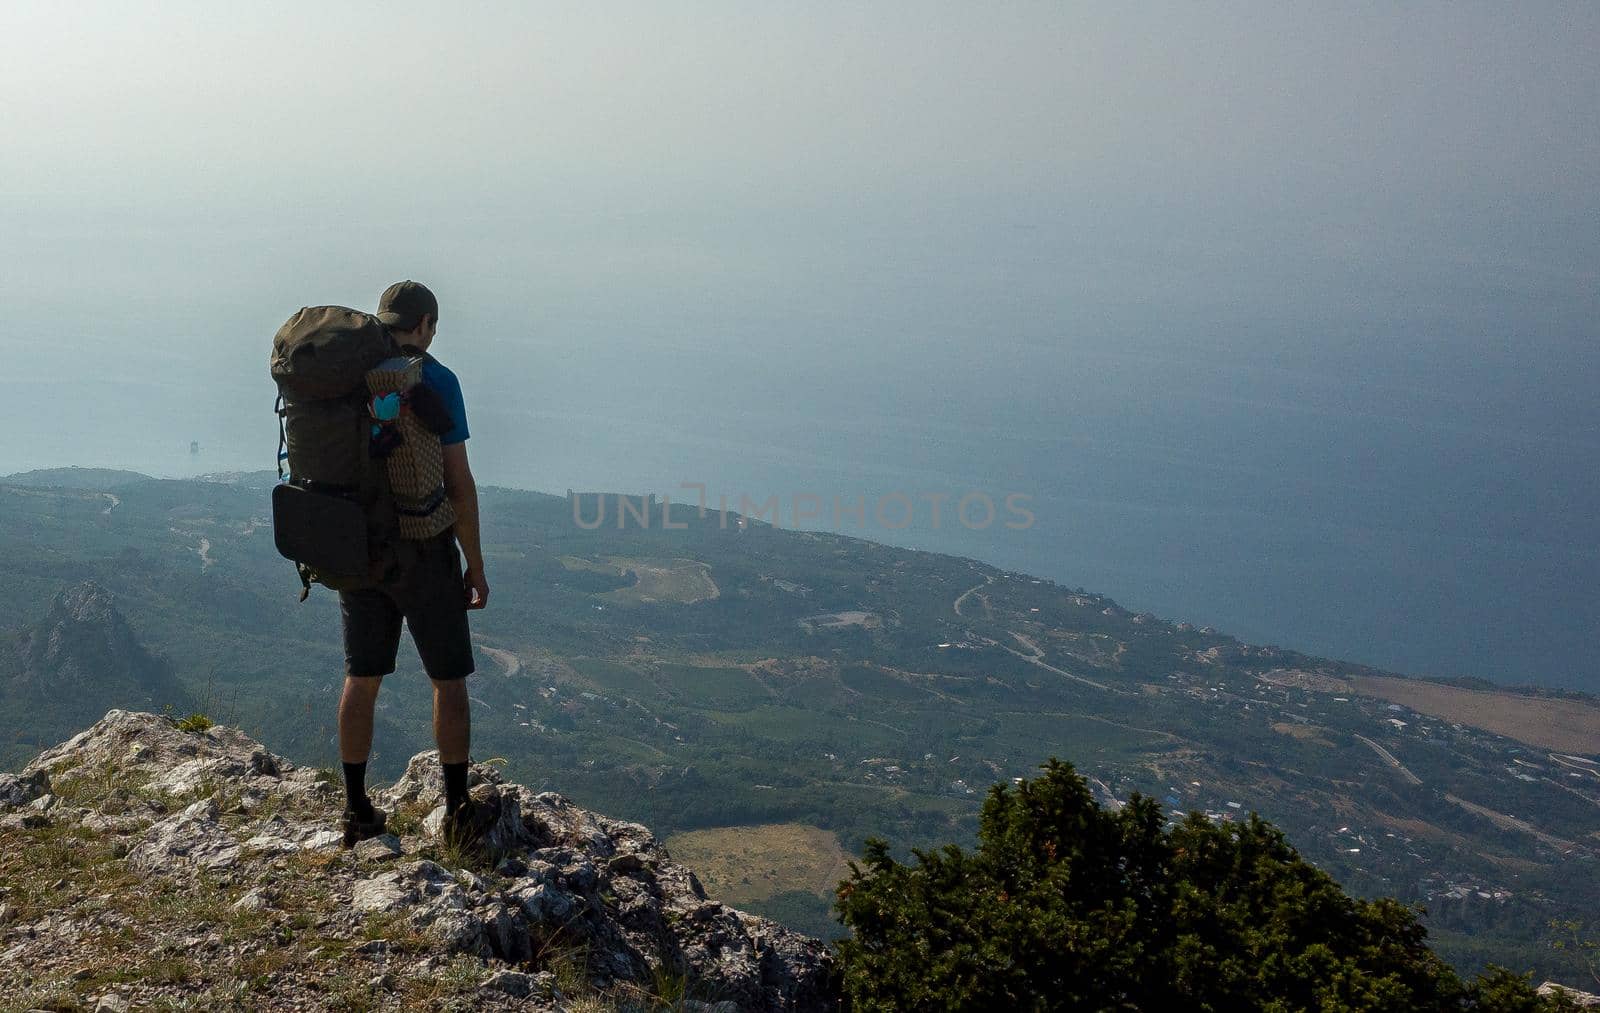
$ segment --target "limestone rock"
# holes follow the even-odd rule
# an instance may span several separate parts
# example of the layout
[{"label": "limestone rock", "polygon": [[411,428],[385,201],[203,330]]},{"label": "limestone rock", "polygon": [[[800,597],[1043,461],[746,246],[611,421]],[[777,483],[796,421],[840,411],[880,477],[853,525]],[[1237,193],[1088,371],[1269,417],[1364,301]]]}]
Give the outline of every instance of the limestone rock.
[{"label": "limestone rock", "polygon": [[325,851],[342,847],[343,835],[341,831],[333,829],[323,829],[314,831],[301,839],[299,846],[301,850],[312,851]]},{"label": "limestone rock", "polygon": [[417,900],[418,893],[409,887],[399,872],[387,872],[355,884],[350,904],[357,909],[366,912],[387,912],[412,904]]},{"label": "limestone rock", "polygon": [[[431,750],[413,755],[403,775],[388,789],[375,793],[375,797],[394,807],[411,804],[438,806],[444,803],[444,787],[442,769],[439,763],[437,750]],[[505,781],[498,770],[491,764],[474,763],[469,766],[468,790],[480,784],[501,784]]]},{"label": "limestone rock", "polygon": [[51,786],[48,774],[43,769],[27,771],[20,775],[8,774],[0,774],[0,811],[5,811],[23,806],[51,792]]},{"label": "limestone rock", "polygon": [[538,995],[551,995],[554,990],[554,975],[550,972],[542,972],[535,974],[506,970],[494,973],[483,984],[483,988],[504,993],[517,998],[526,998]]},{"label": "limestone rock", "polygon": [[383,860],[400,856],[404,851],[399,837],[391,833],[387,833],[358,842],[353,850],[357,857],[369,861]]},{"label": "limestone rock", "polygon": [[178,778],[193,781],[201,766],[183,766],[196,760],[219,761],[213,769],[221,781],[279,781],[297,769],[293,763],[271,754],[241,731],[219,724],[199,733],[178,730],[172,721],[159,715],[113,709],[100,721],[63,743],[44,751],[24,768],[21,776],[107,765],[125,773],[148,773],[155,783],[175,784],[171,779],[182,768],[186,772]]},{"label": "limestone rock", "polygon": [[1562,998],[1581,1009],[1600,1009],[1600,995],[1578,990],[1552,982],[1546,982],[1537,987],[1537,994],[1548,999]]},{"label": "limestone rock", "polygon": [[99,998],[94,1008],[95,1013],[128,1013],[131,1007],[129,1002],[125,997],[113,992],[104,995]]},{"label": "limestone rock", "polygon": [[253,888],[243,895],[231,905],[232,910],[243,913],[254,913],[264,911],[270,907],[270,903],[264,891],[260,888]]},{"label": "limestone rock", "polygon": [[[475,1003],[486,1008],[559,1008],[550,974],[526,974],[531,959],[554,937],[584,958],[583,979],[605,987],[652,987],[662,972],[687,973],[720,1002],[685,1009],[807,1012],[837,1009],[838,988],[832,955],[823,943],[709,899],[693,872],[673,861],[648,828],[585,810],[564,796],[508,782],[493,765],[472,764],[469,790],[486,815],[485,846],[494,868],[453,869],[414,854],[432,847],[442,807],[429,816],[421,835],[389,833],[342,850],[340,792],[315,772],[276,757],[238,730],[222,727],[187,733],[158,715],[113,710],[94,726],[38,756],[20,775],[0,775],[0,824],[23,831],[55,820],[97,831],[96,841],[143,875],[171,876],[175,887],[208,870],[225,886],[245,891],[230,906],[261,916],[239,924],[260,927],[261,936],[236,942],[206,926],[179,926],[151,949],[156,954],[194,953],[220,967],[272,952],[298,912],[277,901],[285,880],[311,876],[330,906],[315,915],[317,932],[350,942],[346,958],[375,963],[375,990],[393,989],[395,978],[435,976],[463,954],[485,962]],[[67,960],[86,930],[117,930],[126,915],[74,907],[74,882],[61,885],[62,909],[28,924],[6,926],[0,965]],[[443,785],[435,752],[414,756],[399,781],[372,794],[388,811],[440,805]],[[103,811],[64,805],[51,788],[70,785],[78,771],[128,788],[107,794]],[[397,965],[386,941],[365,939],[377,924],[384,933],[396,916],[431,948]],[[313,988],[295,991],[297,970],[285,970],[272,985],[295,993],[282,1008],[312,1008],[321,1000]],[[138,1009],[154,998],[141,992],[131,1003]]]},{"label": "limestone rock", "polygon": [[195,867],[213,870],[228,868],[237,861],[241,849],[239,843],[218,823],[219,809],[214,799],[204,799],[193,804],[178,814],[161,821],[150,828],[142,841],[129,852],[127,860],[130,866],[146,874],[172,874]]}]

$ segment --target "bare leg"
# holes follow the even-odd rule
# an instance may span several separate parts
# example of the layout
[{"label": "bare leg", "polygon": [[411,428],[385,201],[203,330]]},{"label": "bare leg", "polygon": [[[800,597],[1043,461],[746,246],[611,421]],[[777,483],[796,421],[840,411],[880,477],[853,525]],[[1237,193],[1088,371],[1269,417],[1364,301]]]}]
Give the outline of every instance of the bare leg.
[{"label": "bare leg", "polygon": [[465,679],[433,681],[434,695],[434,733],[441,763],[460,763],[468,760],[470,748],[470,722],[469,703]]},{"label": "bare leg", "polygon": [[381,685],[382,677],[355,677],[346,675],[338,713],[341,759],[348,763],[360,763],[368,760],[372,745],[375,702]]}]

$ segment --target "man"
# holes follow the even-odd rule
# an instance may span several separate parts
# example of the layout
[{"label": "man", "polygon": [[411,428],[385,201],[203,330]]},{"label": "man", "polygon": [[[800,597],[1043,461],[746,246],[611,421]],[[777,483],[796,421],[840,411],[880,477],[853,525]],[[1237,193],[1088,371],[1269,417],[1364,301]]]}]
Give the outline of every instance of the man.
[{"label": "man", "polygon": [[424,354],[422,380],[448,409],[452,428],[441,436],[445,490],[455,513],[454,526],[418,544],[418,559],[401,577],[376,588],[340,593],[347,672],[339,708],[339,732],[347,799],[342,825],[346,847],[384,831],[386,815],[373,807],[365,791],[365,775],[373,734],[373,712],[382,677],[394,671],[402,620],[409,629],[433,688],[434,732],[445,784],[446,814],[443,829],[446,838],[464,841],[481,831],[482,815],[466,795],[471,724],[465,678],[475,670],[467,611],[486,607],[489,595],[479,537],[479,518],[476,489],[467,456],[468,425],[459,382],[453,373],[427,353],[435,336],[439,312],[436,298],[424,285],[408,280],[391,285],[380,297],[377,315],[407,352]]}]

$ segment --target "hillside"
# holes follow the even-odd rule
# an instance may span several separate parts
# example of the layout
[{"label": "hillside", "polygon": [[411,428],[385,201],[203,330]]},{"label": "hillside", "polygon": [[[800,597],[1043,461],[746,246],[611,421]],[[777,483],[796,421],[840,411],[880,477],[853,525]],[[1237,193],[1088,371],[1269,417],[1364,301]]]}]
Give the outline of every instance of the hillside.
[{"label": "hillside", "polygon": [[84,490],[104,490],[136,482],[149,481],[151,477],[135,472],[114,469],[70,467],[66,468],[39,469],[0,477],[0,483],[21,487],[55,488],[60,487]]},{"label": "hillside", "polygon": [[35,736],[58,739],[94,721],[104,710],[98,702],[109,697],[130,706],[150,708],[165,706],[187,712],[193,708],[192,698],[164,660],[154,656],[142,646],[106,591],[90,580],[61,591],[51,598],[44,618],[0,640],[0,711],[28,724]]},{"label": "hillside", "polygon": [[[821,881],[794,869],[829,869],[876,833],[902,848],[971,842],[985,785],[1031,774],[1051,754],[1073,761],[1107,805],[1140,791],[1162,800],[1174,817],[1195,810],[1223,823],[1255,811],[1284,829],[1299,851],[1362,896],[1391,895],[1426,908],[1431,940],[1465,972],[1491,960],[1579,986],[1590,980],[1580,959],[1549,947],[1556,919],[1593,925],[1600,902],[1600,708],[1583,698],[1560,701],[1560,723],[1548,720],[1549,699],[1438,686],[1132,612],[1103,596],[968,560],[673,506],[670,530],[656,509],[619,526],[616,498],[586,493],[579,503],[535,493],[483,488],[484,537],[495,604],[474,619],[480,666],[472,681],[475,756],[505,758],[505,776],[679,839],[742,904],[824,939],[838,934]],[[91,580],[197,707],[312,765],[332,764],[340,657],[336,603],[326,592],[299,606],[293,569],[272,550],[264,481],[232,475],[224,482],[138,480],[102,489],[0,485],[0,611],[18,630],[38,629],[56,596]],[[430,745],[426,681],[406,647],[379,700],[374,775],[399,778],[409,755]],[[0,711],[4,763],[16,768],[53,741],[47,694],[36,712]],[[157,707],[162,701],[113,685],[90,689],[97,707]]]},{"label": "hillside", "polygon": [[492,765],[474,766],[472,795],[496,814],[483,855],[445,847],[432,832],[444,810],[436,754],[418,754],[398,781],[373,796],[393,813],[393,832],[344,851],[334,826],[343,796],[330,777],[271,753],[237,730],[221,726],[188,729],[156,715],[113,710],[86,731],[36,757],[19,775],[0,775],[0,991],[15,1008],[248,1008],[266,1010],[404,1007],[557,1010],[579,1004],[598,1010],[659,1002],[684,1009],[813,1011],[834,1008],[834,964],[823,944],[709,899],[692,872],[673,861],[647,828],[583,810],[562,796],[507,782]]}]

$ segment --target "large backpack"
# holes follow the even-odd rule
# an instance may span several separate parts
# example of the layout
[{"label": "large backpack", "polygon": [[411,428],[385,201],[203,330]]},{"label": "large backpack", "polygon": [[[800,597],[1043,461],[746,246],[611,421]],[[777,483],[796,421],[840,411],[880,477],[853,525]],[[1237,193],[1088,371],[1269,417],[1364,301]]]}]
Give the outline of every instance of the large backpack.
[{"label": "large backpack", "polygon": [[295,562],[302,582],[302,602],[314,581],[339,591],[373,587],[400,574],[416,557],[415,545],[404,540],[386,465],[375,453],[376,428],[369,406],[368,373],[401,351],[385,326],[373,315],[338,306],[303,307],[280,328],[273,341],[270,368],[279,393],[279,482],[272,494],[275,543],[281,554]]}]

